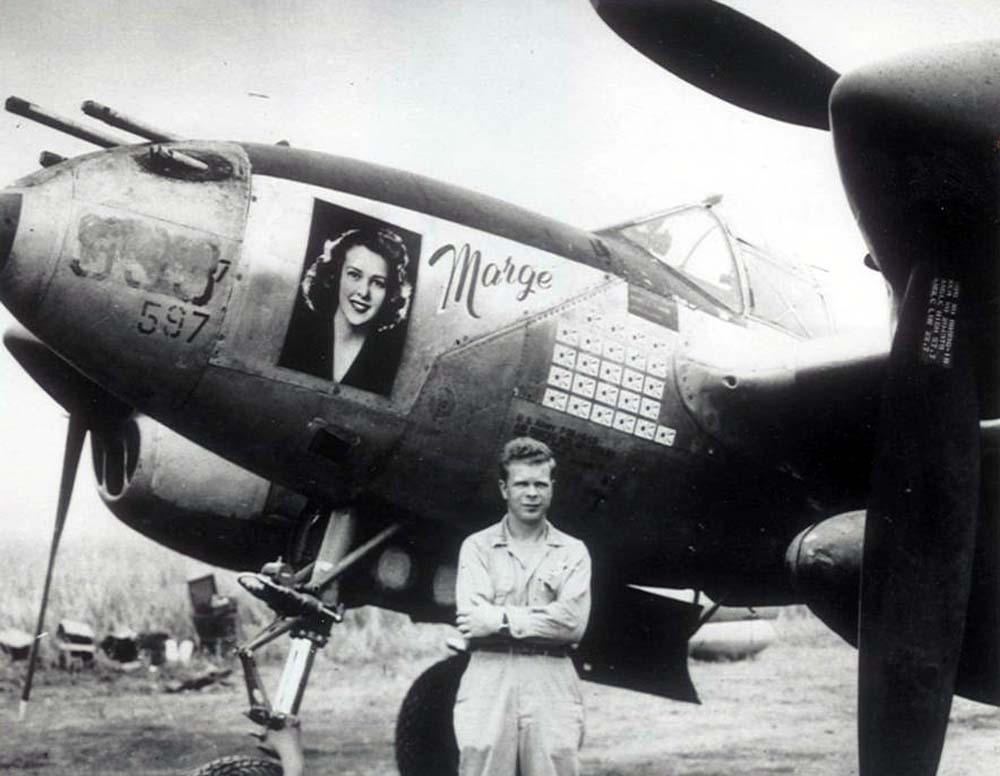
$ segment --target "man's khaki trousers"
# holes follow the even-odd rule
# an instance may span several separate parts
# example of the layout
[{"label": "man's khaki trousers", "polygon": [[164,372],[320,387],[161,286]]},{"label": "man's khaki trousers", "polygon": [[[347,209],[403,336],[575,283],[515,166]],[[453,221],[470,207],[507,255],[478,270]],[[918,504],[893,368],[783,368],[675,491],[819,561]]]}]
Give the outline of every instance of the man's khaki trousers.
[{"label": "man's khaki trousers", "polygon": [[583,706],[579,679],[569,657],[482,651],[475,651],[460,683],[454,710],[454,724],[460,755],[459,776],[575,776],[579,773],[578,752],[583,740]]}]

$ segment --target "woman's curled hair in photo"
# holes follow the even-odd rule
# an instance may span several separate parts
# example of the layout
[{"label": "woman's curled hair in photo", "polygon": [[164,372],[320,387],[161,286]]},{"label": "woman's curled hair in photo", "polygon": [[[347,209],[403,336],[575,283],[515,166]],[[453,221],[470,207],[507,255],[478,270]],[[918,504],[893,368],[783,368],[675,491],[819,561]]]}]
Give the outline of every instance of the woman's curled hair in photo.
[{"label": "woman's curled hair in photo", "polygon": [[389,331],[407,318],[413,289],[408,278],[410,257],[403,239],[395,232],[385,226],[374,230],[358,228],[348,230],[335,237],[324,242],[323,251],[306,270],[300,285],[300,291],[304,302],[310,310],[322,316],[331,314],[338,298],[341,269],[347,252],[353,247],[362,246],[383,258],[388,266],[386,296],[374,322],[374,328],[381,332]]}]

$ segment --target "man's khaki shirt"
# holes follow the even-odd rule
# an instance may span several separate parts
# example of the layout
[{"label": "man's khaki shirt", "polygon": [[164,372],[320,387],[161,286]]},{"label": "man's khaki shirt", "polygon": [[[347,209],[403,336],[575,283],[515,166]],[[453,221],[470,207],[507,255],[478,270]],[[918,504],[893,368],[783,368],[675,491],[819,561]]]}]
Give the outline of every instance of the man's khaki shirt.
[{"label": "man's khaki shirt", "polygon": [[504,612],[508,619],[511,637],[533,641],[564,644],[577,643],[583,636],[589,617],[591,602],[590,589],[591,559],[583,542],[560,531],[546,520],[543,540],[544,550],[531,559],[523,557],[511,542],[505,515],[499,522],[466,538],[460,550],[456,589],[456,606],[459,613],[477,606],[491,606],[498,630]]}]

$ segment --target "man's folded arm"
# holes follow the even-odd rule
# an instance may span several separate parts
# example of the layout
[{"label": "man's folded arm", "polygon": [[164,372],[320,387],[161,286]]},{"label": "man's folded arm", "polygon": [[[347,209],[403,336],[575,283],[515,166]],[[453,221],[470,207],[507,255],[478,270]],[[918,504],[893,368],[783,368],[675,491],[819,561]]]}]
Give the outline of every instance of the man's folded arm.
[{"label": "man's folded arm", "polygon": [[565,644],[578,643],[585,632],[590,612],[590,597],[591,563],[589,554],[584,552],[566,577],[556,600],[544,606],[503,606],[509,620],[511,635],[517,639],[536,639]]},{"label": "man's folded arm", "polygon": [[467,612],[474,607],[480,607],[485,611],[490,613],[490,619],[495,621],[494,632],[500,631],[503,614],[503,609],[493,603],[494,590],[485,555],[482,548],[469,536],[460,547],[456,585],[456,613]]}]

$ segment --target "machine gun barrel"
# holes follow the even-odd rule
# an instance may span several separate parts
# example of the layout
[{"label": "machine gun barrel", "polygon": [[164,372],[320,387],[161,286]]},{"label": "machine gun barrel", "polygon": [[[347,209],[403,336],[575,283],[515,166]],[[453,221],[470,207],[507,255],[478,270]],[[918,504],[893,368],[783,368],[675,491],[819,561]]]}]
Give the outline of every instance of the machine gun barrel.
[{"label": "machine gun barrel", "polygon": [[124,115],[110,107],[92,100],[88,100],[82,103],[81,108],[84,113],[109,125],[126,131],[154,142],[168,142],[184,139],[179,136],[150,126]]},{"label": "machine gun barrel", "polygon": [[105,148],[130,144],[129,142],[114,135],[92,130],[74,121],[42,108],[16,96],[11,96],[6,100],[5,107],[7,111],[55,129],[64,133]]}]

